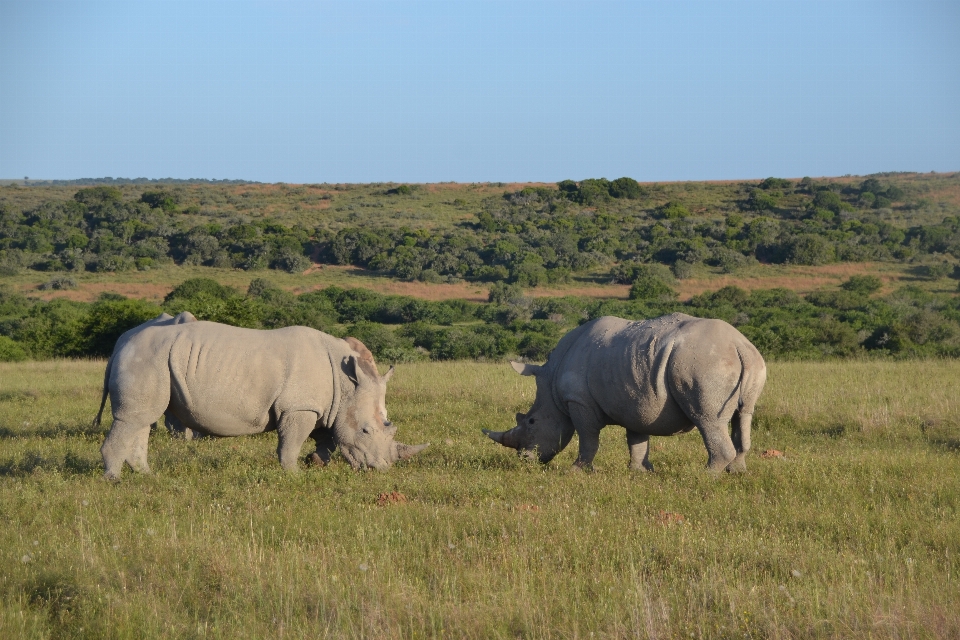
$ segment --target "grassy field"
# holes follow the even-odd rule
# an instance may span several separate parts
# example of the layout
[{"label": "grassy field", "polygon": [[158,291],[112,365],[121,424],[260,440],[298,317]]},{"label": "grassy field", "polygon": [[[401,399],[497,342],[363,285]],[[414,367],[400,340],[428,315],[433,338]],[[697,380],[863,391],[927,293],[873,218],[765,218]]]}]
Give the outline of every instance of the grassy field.
[{"label": "grassy field", "polygon": [[[696,434],[655,439],[651,456],[655,474],[629,473],[622,428],[607,428],[593,473],[569,473],[577,442],[546,467],[525,462],[480,434],[482,427],[503,428],[532,401],[534,383],[503,364],[451,363],[400,366],[388,393],[388,407],[405,443],[433,442],[425,453],[384,473],[354,473],[345,462],[284,475],[275,459],[276,436],[185,442],[154,433],[150,454],[153,476],[126,474],[118,485],[102,482],[99,447],[103,434],[88,427],[98,404],[103,362],[45,361],[0,366],[0,637],[181,638],[420,637],[533,638],[960,638],[960,361],[774,363],[755,419],[754,448],[746,475],[713,478],[704,473],[705,449]],[[784,456],[760,457],[771,448]]]}]

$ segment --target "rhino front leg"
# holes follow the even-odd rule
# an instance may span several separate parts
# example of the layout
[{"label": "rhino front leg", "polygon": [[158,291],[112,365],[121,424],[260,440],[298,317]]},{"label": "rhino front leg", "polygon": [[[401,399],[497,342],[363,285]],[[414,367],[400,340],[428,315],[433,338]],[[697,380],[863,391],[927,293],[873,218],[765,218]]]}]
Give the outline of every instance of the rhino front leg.
[{"label": "rhino front leg", "polygon": [[568,410],[579,439],[579,451],[578,456],[573,466],[580,469],[591,469],[593,461],[599,448],[600,431],[605,425],[591,410],[577,403],[569,403]]},{"label": "rhino front leg", "polygon": [[101,448],[101,453],[105,468],[104,478],[111,480],[119,480],[124,463],[128,462],[135,471],[146,473],[150,471],[147,461],[147,447],[150,430],[150,423],[140,424],[115,419],[107,436]]},{"label": "rhino front leg", "polygon": [[278,456],[281,466],[288,471],[297,471],[298,458],[303,444],[315,428],[318,418],[317,414],[311,411],[296,411],[283,414],[280,419],[278,426]]},{"label": "rhino front leg", "polygon": [[330,464],[332,456],[337,446],[333,436],[332,429],[322,427],[314,429],[310,436],[315,442],[317,448],[315,454],[316,457],[312,454],[308,456],[308,460],[312,459],[322,466]]},{"label": "rhino front leg", "polygon": [[631,459],[629,467],[631,470],[646,471],[653,471],[653,466],[649,459],[649,436],[645,434],[641,434],[627,430],[626,436]]}]

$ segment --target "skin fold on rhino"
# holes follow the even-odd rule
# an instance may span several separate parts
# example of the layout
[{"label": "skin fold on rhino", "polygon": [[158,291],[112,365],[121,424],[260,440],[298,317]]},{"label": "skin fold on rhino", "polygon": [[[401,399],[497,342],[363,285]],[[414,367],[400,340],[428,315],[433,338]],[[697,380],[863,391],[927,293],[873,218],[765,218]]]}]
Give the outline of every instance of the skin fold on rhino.
[{"label": "skin fold on rhino", "polygon": [[393,370],[381,376],[369,351],[356,339],[342,340],[307,327],[290,327],[268,331],[245,329],[209,322],[145,326],[118,345],[108,365],[107,381],[114,421],[101,449],[107,479],[118,479],[125,462],[137,471],[148,472],[147,449],[150,425],[158,415],[165,414],[195,433],[223,437],[278,431],[278,458],[285,469],[295,471],[300,450],[308,437],[314,437],[320,458],[338,448],[353,468],[385,468],[422,450],[428,445],[410,446],[394,441],[396,427],[388,420],[385,405],[386,384]]},{"label": "skin fold on rhino", "polygon": [[576,432],[579,440],[579,452],[574,468],[590,467],[598,450],[600,429],[609,424],[625,426],[632,470],[653,470],[648,456],[650,436],[667,436],[698,429],[708,452],[707,468],[712,471],[746,471],[745,456],[749,450],[752,414],[766,379],[766,366],[758,350],[738,331],[726,322],[677,313],[639,322],[607,316],[588,322],[564,336],[542,366],[511,362],[519,374],[536,376],[537,390],[534,404],[526,414],[516,414],[517,426],[505,432],[484,431],[492,440],[546,463],[564,449]]},{"label": "skin fold on rhino", "polygon": [[[116,353],[126,342],[145,328],[153,326],[164,326],[188,323],[197,321],[196,317],[188,311],[184,311],[175,316],[171,316],[165,312],[123,333],[117,341],[112,352]],[[101,403],[99,410],[92,424],[93,428],[100,428],[102,417],[109,391],[108,387],[113,359],[113,353],[107,363],[104,378]],[[194,437],[192,430],[184,428],[173,415],[164,415],[165,426],[172,435],[190,440]],[[152,428],[157,428],[157,423],[153,423]]]}]

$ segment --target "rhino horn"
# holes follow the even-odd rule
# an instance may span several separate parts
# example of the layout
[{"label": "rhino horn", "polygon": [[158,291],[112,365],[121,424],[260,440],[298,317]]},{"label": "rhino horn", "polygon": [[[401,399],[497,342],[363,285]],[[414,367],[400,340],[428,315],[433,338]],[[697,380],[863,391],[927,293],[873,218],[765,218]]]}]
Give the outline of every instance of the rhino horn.
[{"label": "rhino horn", "polygon": [[518,449],[519,447],[517,440],[516,428],[506,431],[498,432],[484,429],[483,432],[491,439],[498,443],[511,448]]},{"label": "rhino horn", "polygon": [[431,443],[427,443],[419,445],[407,445],[396,441],[395,445],[395,449],[398,460],[405,460],[410,458],[419,453],[428,447]]}]

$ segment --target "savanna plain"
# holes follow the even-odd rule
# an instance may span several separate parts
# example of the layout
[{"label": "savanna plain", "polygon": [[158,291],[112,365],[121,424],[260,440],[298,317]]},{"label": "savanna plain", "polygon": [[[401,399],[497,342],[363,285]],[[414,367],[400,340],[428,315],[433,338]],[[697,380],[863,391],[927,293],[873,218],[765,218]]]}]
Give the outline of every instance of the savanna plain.
[{"label": "savanna plain", "polygon": [[126,472],[119,483],[103,482],[99,448],[105,430],[89,427],[99,402],[104,361],[52,360],[0,364],[0,638],[299,638],[304,637],[627,638],[960,638],[960,395],[960,361],[921,359],[769,363],[769,380],[757,410],[747,474],[714,477],[705,472],[706,451],[696,432],[652,441],[653,473],[629,472],[623,429],[607,427],[593,472],[570,472],[577,441],[546,467],[526,461],[482,436],[481,428],[505,429],[533,401],[534,381],[516,375],[505,362],[424,362],[399,365],[387,394],[387,406],[404,443],[433,442],[424,453],[385,472],[354,472],[338,455],[328,467],[302,467],[297,475],[284,473],[275,459],[276,435],[186,442],[156,431],[150,438],[151,476]]}]

